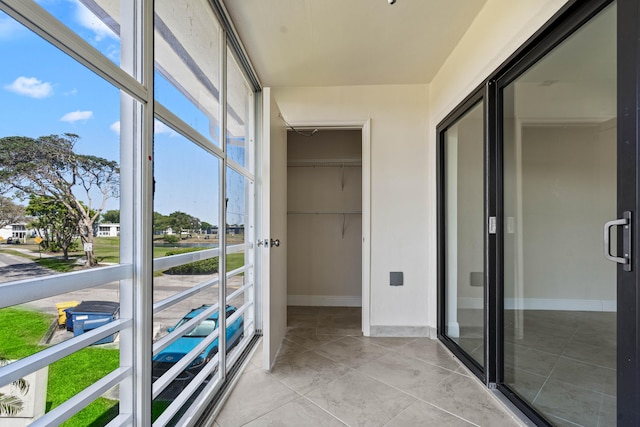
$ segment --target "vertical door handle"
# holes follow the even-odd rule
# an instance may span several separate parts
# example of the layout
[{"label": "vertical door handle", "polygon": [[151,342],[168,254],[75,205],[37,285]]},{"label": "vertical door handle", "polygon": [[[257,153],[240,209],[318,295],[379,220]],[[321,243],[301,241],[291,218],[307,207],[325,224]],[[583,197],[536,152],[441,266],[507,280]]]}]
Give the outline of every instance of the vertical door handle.
[{"label": "vertical door handle", "polygon": [[[631,271],[631,241],[632,219],[630,210],[623,213],[623,218],[607,222],[604,226],[604,255],[606,259],[623,265],[623,271]],[[610,239],[610,229],[615,226],[623,226],[623,257],[618,257],[611,254]]]}]

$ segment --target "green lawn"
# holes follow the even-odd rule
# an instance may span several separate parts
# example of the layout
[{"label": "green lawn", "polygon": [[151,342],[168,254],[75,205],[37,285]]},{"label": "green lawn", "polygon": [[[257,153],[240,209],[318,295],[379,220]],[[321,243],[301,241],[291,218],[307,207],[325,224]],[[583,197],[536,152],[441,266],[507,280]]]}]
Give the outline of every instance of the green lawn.
[{"label": "green lawn", "polygon": [[52,317],[42,313],[16,308],[5,308],[0,310],[0,322],[3,326],[0,330],[0,357],[7,359],[20,359],[35,353],[42,349],[38,344],[47,331],[52,321]]},{"label": "green lawn", "polygon": [[[69,261],[62,260],[62,253],[51,253],[52,257],[40,257],[39,252],[39,246],[29,238],[26,243],[19,246],[22,249],[28,249],[32,253],[25,253],[18,251],[7,245],[0,245],[0,252],[22,257],[33,260],[43,266],[59,272],[69,272],[77,269],[76,260],[85,254],[80,251],[69,253]],[[94,250],[96,258],[99,263],[118,263],[120,258],[120,237],[96,237],[94,241]],[[165,257],[167,252],[175,250],[175,247],[157,247],[153,246],[153,258]],[[228,258],[228,268],[231,265],[237,265],[238,259],[243,259],[243,254],[231,254]]]},{"label": "green lawn", "polygon": [[226,264],[226,266],[227,272],[231,271],[240,267],[245,264],[244,263],[244,253],[233,253],[235,254],[231,254],[227,255]]},{"label": "green lawn", "polygon": [[[46,411],[51,410],[118,367],[119,363],[119,350],[94,347],[90,347],[79,351],[56,362],[49,366]],[[16,308],[5,308],[0,310],[0,323],[5,326],[0,329],[0,357],[8,359],[20,359],[36,353],[47,347],[38,344],[47,331],[55,317],[34,311]],[[101,397],[63,424],[68,427],[84,427],[90,425],[106,425],[108,421],[117,415],[117,401]]]},{"label": "green lawn", "polygon": [[[49,385],[47,393],[47,410],[53,409],[69,399],[84,388],[92,384],[119,367],[119,350],[93,347],[88,347],[70,355],[49,366]],[[104,425],[118,414],[117,401],[100,397],[62,425],[68,427],[78,427],[90,425],[100,418],[105,422],[95,424]]]},{"label": "green lawn", "polygon": [[39,259],[34,259],[35,262],[42,266],[58,272],[70,272],[74,270],[76,266],[75,259],[69,261],[65,261],[60,258],[43,258]]},{"label": "green lawn", "polygon": [[94,240],[94,251],[96,258],[99,263],[119,263],[120,255],[120,237],[95,237]]}]

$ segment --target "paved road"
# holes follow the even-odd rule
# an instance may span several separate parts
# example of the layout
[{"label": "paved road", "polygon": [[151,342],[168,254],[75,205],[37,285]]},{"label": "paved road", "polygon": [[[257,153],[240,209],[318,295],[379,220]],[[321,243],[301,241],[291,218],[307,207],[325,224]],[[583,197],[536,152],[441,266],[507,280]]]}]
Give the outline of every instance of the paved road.
[{"label": "paved road", "polygon": [[[23,306],[57,316],[56,303],[75,301],[101,300],[120,302],[120,287],[118,282],[112,282],[101,286],[80,290],[26,303]],[[190,310],[203,304],[215,304],[218,300],[218,287],[217,284],[154,315],[154,338],[157,339],[165,334],[168,327],[172,326]],[[5,254],[0,254],[0,283],[58,273],[43,267],[27,259]],[[217,274],[208,276],[198,275],[177,276],[165,275],[153,278],[153,302],[157,302],[205,281],[218,277]],[[243,276],[232,278],[228,284],[229,293],[241,286],[243,281]],[[230,303],[238,306],[243,304],[243,297],[241,296]],[[65,339],[64,335],[56,339]]]},{"label": "paved road", "polygon": [[45,275],[54,273],[54,272],[37,264],[30,260],[16,256],[0,253],[0,283],[25,279]]}]

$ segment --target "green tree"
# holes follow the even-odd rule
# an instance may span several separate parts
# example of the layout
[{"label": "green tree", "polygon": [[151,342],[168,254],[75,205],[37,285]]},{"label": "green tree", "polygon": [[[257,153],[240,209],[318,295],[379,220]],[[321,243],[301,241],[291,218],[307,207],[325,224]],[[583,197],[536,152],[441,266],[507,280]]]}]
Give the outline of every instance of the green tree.
[{"label": "green tree", "polygon": [[120,223],[120,211],[118,210],[106,210],[102,215],[102,221],[106,223],[109,223],[116,224]]},{"label": "green tree", "polygon": [[19,223],[25,220],[25,211],[24,206],[15,203],[9,198],[0,195],[0,228],[7,226],[7,225]]},{"label": "green tree", "polygon": [[200,227],[200,220],[190,215],[179,211],[177,211],[170,214],[168,224],[172,228],[173,232],[179,234],[184,231],[189,231],[198,230]]},{"label": "green tree", "polygon": [[62,250],[65,262],[69,259],[68,254],[75,246],[75,241],[79,231],[78,227],[79,223],[78,218],[70,214],[65,204],[51,197],[39,196],[34,196],[29,199],[29,203],[26,208],[26,212],[35,218],[30,224],[43,239],[42,245],[46,250],[55,251]]},{"label": "green tree", "polygon": [[178,243],[180,239],[181,238],[177,235],[173,234],[165,234],[163,238],[163,239],[166,243],[173,244]]},{"label": "green tree", "polygon": [[166,229],[170,227],[169,221],[169,217],[157,212],[153,212],[153,228],[154,234],[162,234]]},{"label": "green tree", "polygon": [[[74,148],[79,135],[66,133],[62,135],[52,135],[33,138],[18,136],[0,138],[0,189],[5,193],[10,189],[22,200],[33,196],[50,197],[63,204],[71,217],[77,218],[80,237],[83,243],[94,244],[94,224],[104,209],[108,199],[119,196],[119,167],[117,162],[94,156],[75,153]],[[86,251],[87,266],[94,266],[96,262],[93,250]],[[96,194],[98,201],[94,206]],[[81,194],[82,199],[75,195]]]},{"label": "green tree", "polygon": [[212,232],[213,227],[210,223],[203,221],[202,221],[200,225],[201,230],[205,231],[208,235],[209,234]]}]

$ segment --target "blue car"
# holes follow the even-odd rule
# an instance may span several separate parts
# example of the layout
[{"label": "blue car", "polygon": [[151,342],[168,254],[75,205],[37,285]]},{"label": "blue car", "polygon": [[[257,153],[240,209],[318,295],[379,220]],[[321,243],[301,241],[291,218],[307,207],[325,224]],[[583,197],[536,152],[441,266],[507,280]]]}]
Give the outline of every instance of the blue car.
[{"label": "blue car", "polygon": [[[154,381],[161,376],[195,347],[218,327],[219,312],[216,311],[204,320],[194,329],[177,340],[153,357],[152,372]],[[191,380],[218,352],[218,337],[177,377],[162,393],[157,399],[173,399]],[[240,342],[244,335],[244,327],[242,315],[236,320],[226,326],[227,338],[226,347],[228,351]],[[169,328],[169,333],[195,317],[211,306],[204,305],[192,310],[181,319],[173,328]],[[227,319],[238,309],[233,306],[226,306],[226,315]]]}]

